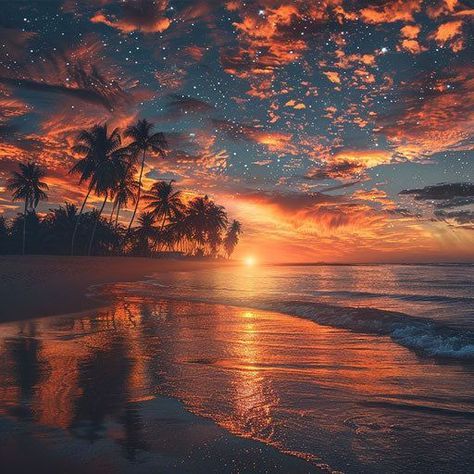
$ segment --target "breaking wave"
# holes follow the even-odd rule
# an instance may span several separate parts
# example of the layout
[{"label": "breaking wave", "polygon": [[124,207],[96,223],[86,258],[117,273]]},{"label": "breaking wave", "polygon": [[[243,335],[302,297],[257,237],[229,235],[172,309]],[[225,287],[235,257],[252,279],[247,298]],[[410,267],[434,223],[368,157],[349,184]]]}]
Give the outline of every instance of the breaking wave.
[{"label": "breaking wave", "polygon": [[141,282],[117,284],[96,289],[96,294],[118,297],[124,296],[151,297],[155,298],[228,305],[278,312],[311,320],[319,324],[368,334],[389,336],[394,342],[428,356],[453,359],[474,360],[474,331],[467,329],[444,325],[427,318],[417,317],[402,313],[366,307],[337,306],[323,303],[294,300],[263,299],[213,296],[211,292],[191,293],[163,285],[154,279]]}]

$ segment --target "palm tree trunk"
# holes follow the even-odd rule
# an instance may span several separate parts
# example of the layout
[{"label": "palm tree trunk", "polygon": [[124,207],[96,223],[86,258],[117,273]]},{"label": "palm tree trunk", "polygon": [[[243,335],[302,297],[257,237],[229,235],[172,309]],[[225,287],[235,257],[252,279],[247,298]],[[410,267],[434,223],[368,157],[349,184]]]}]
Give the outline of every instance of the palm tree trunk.
[{"label": "palm tree trunk", "polygon": [[110,224],[112,224],[114,215],[115,207],[116,209],[116,204],[114,203],[111,210],[109,221]]},{"label": "palm tree trunk", "polygon": [[80,211],[78,217],[77,217],[74,229],[71,242],[71,255],[74,255],[74,247],[77,231],[83,211],[89,196],[92,190],[92,186],[90,185],[87,193],[80,209]]},{"label": "palm tree trunk", "polygon": [[120,209],[120,204],[118,204],[117,207],[116,215],[115,220],[115,228],[119,227],[118,226],[118,222]]},{"label": "palm tree trunk", "polygon": [[[162,235],[164,227],[166,220],[166,213],[164,216],[160,227],[159,236],[162,237]],[[161,241],[158,250],[159,251],[161,251]]]},{"label": "palm tree trunk", "polygon": [[[118,227],[118,222],[120,210],[120,203],[117,203],[116,208],[116,213],[114,226],[116,231],[117,231]],[[118,253],[120,249],[119,248],[121,243],[121,239],[118,239],[114,246],[114,254],[116,254]]]},{"label": "palm tree trunk", "polygon": [[126,235],[128,235],[132,226],[138,207],[140,199],[141,194],[142,180],[143,173],[145,161],[145,150],[143,150],[143,152],[141,166],[139,177],[138,186],[137,197],[133,214],[132,215],[127,231]]},{"label": "palm tree trunk", "polygon": [[22,251],[22,255],[25,255],[26,243],[26,227],[27,211],[27,207],[28,201],[26,198],[25,200],[23,226],[23,232]]},{"label": "palm tree trunk", "polygon": [[91,236],[89,243],[88,252],[88,256],[91,256],[92,247],[94,239],[97,226],[104,208],[108,198],[108,192],[107,194],[106,192],[105,197],[98,215],[95,221]]}]

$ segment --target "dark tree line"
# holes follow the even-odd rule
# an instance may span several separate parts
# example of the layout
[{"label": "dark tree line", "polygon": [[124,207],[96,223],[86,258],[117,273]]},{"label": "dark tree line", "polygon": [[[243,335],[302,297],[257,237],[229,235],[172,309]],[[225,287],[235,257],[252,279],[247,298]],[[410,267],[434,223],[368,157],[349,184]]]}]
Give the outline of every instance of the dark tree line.
[{"label": "dark tree line", "polygon": [[[87,192],[80,206],[68,203],[41,216],[36,211],[39,202],[47,199],[48,186],[44,179],[47,173],[35,163],[20,164],[18,171],[13,172],[6,185],[14,200],[24,201],[24,211],[8,222],[0,216],[0,253],[74,254],[85,255],[133,255],[150,256],[167,252],[178,252],[185,255],[214,257],[223,256],[230,257],[239,241],[241,226],[237,220],[230,222],[224,207],[218,205],[207,196],[184,200],[180,191],[175,189],[174,181],[157,181],[147,190],[143,191],[143,173],[146,160],[153,156],[166,157],[167,142],[161,132],[153,133],[153,124],[141,119],[137,124],[127,128],[122,136],[129,141],[124,144],[119,129],[109,132],[107,125],[97,125],[80,133],[73,151],[80,156],[69,173],[79,176],[79,184],[87,186]],[[120,222],[120,213],[129,204],[133,205],[133,212],[130,220],[125,225]],[[92,194],[101,199],[99,207],[86,212],[87,202]],[[136,217],[141,200],[146,201],[145,210]],[[110,215],[105,216],[103,212],[108,201],[112,204]]]}]

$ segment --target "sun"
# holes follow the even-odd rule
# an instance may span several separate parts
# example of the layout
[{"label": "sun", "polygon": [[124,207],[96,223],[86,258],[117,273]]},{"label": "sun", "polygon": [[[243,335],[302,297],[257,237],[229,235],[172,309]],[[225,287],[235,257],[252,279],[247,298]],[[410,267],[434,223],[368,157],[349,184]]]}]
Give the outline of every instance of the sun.
[{"label": "sun", "polygon": [[246,258],[245,256],[244,263],[245,265],[250,267],[255,265],[256,263],[256,261],[254,257],[252,256],[247,256]]}]

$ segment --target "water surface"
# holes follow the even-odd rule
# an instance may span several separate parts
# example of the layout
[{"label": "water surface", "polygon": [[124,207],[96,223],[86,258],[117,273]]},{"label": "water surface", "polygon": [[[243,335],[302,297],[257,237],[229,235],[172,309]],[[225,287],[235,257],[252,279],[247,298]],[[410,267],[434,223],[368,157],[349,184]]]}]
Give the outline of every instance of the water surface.
[{"label": "water surface", "polygon": [[[112,299],[110,307],[78,316],[67,316],[0,325],[0,439],[4,443],[9,439],[10,449],[21,449],[25,441],[30,446],[55,446],[61,452],[69,446],[82,462],[102,466],[103,459],[113,460],[104,466],[118,472],[128,469],[145,472],[157,460],[169,457],[172,441],[159,435],[166,420],[159,401],[164,396],[181,400],[187,409],[240,436],[257,440],[305,460],[308,472],[315,470],[351,472],[469,472],[474,462],[474,365],[469,357],[438,357],[399,343],[391,333],[367,332],[316,321],[258,308],[258,301],[286,302],[296,298],[317,313],[322,285],[336,292],[334,277],[324,279],[320,267],[264,269],[170,274],[147,282],[106,286],[99,291]],[[385,296],[375,280],[364,285],[363,294],[378,292],[376,308],[369,318],[377,318],[377,311],[393,310],[393,300],[398,300],[405,318],[422,318],[453,326],[458,338],[470,330],[469,290],[464,283],[471,275],[456,268],[444,270],[446,295],[439,291],[435,302],[429,284],[398,284],[398,294],[417,293],[417,310],[410,315],[411,299],[395,298],[387,283]],[[347,292],[360,293],[362,279],[343,275],[345,267],[336,267],[335,277],[359,282],[357,289],[346,284]],[[209,437],[205,456],[213,456],[216,438]],[[192,440],[196,435],[192,430],[179,433],[180,440]],[[405,279],[414,280],[404,267],[390,272],[399,271]],[[348,309],[342,309],[327,318],[338,318]],[[442,315],[430,312],[438,306],[446,310]],[[449,298],[464,298],[464,306]],[[341,307],[353,298],[338,302]],[[198,298],[216,300],[202,303]],[[163,298],[164,292],[176,299]],[[236,471],[228,466],[221,470]]]}]

